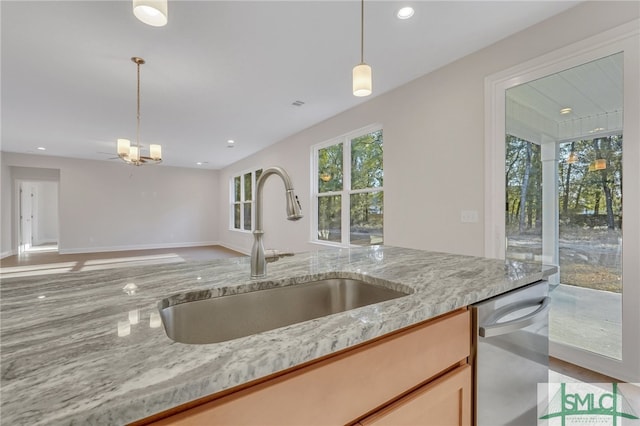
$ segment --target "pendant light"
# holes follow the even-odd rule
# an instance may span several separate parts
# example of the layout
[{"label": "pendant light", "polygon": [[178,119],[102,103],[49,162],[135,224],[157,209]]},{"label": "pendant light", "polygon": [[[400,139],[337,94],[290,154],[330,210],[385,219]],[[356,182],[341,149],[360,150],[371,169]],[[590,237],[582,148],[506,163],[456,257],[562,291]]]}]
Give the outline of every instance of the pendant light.
[{"label": "pendant light", "polygon": [[168,21],[168,0],[133,0],[133,13],[139,20],[148,25],[158,27],[165,26]]},{"label": "pendant light", "polygon": [[117,156],[127,163],[138,166],[148,164],[157,164],[162,162],[161,144],[153,144],[149,145],[149,156],[143,156],[140,141],[140,65],[146,63],[144,59],[137,57],[130,58],[137,66],[137,97],[136,144],[132,145],[129,139],[117,139]]},{"label": "pendant light", "polygon": [[364,0],[361,0],[361,62],[353,68],[353,95],[359,97],[369,96],[372,92],[372,71],[370,66],[364,62],[364,54],[363,56],[364,48]]}]

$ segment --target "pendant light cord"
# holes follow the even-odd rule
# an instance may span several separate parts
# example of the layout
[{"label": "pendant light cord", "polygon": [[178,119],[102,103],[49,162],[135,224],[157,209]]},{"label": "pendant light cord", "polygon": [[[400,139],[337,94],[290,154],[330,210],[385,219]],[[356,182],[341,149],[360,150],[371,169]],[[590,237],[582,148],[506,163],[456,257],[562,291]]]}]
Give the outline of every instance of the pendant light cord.
[{"label": "pendant light cord", "polygon": [[364,63],[363,55],[364,49],[364,0],[361,0],[361,63]]}]

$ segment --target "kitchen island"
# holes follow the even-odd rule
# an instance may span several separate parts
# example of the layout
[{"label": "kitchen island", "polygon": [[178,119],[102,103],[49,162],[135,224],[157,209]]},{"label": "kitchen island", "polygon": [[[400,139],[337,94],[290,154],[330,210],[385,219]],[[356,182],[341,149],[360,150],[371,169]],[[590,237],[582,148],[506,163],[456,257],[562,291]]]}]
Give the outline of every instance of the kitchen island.
[{"label": "kitchen island", "polygon": [[[1,423],[9,425],[98,424],[126,424],[334,353],[542,279],[551,271],[538,265],[385,246],[351,249],[332,249],[297,254],[269,264],[267,279],[253,280],[249,279],[249,259],[244,257],[202,262],[189,262],[6,279],[1,283]],[[411,294],[404,297],[221,343],[197,345],[175,343],[165,335],[158,313],[158,302],[165,298],[199,298],[213,297],[318,280],[323,278],[359,278]]]}]

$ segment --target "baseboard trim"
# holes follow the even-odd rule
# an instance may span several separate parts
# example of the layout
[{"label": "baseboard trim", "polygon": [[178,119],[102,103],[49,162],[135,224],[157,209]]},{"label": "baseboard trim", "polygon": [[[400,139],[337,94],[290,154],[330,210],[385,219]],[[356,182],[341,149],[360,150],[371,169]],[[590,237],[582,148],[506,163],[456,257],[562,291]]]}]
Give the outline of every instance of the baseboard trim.
[{"label": "baseboard trim", "polygon": [[207,241],[205,242],[191,242],[179,243],[157,244],[149,244],[125,246],[106,246],[100,247],[78,248],[73,248],[69,249],[65,248],[59,248],[59,254],[74,254],[95,253],[108,252],[127,251],[140,250],[163,249],[190,247],[197,247],[215,245],[226,247],[217,241]]},{"label": "baseboard trim", "polygon": [[17,250],[11,250],[7,251],[0,253],[0,259],[3,259],[10,256],[17,255]]},{"label": "baseboard trim", "polygon": [[41,240],[34,240],[32,246],[36,246],[48,244],[57,244],[59,240],[55,239],[43,239]]},{"label": "baseboard trim", "polygon": [[252,253],[251,252],[239,247],[226,243],[220,242],[216,244],[219,245],[230,250],[235,251],[248,256]]}]

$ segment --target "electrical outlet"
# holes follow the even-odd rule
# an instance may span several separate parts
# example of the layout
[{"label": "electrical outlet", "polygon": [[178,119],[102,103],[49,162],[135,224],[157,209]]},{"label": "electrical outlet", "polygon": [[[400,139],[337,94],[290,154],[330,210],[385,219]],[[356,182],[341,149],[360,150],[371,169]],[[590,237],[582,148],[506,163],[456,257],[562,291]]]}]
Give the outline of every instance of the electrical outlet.
[{"label": "electrical outlet", "polygon": [[464,223],[477,223],[479,219],[478,216],[478,211],[476,210],[462,210],[461,213],[461,222]]}]

